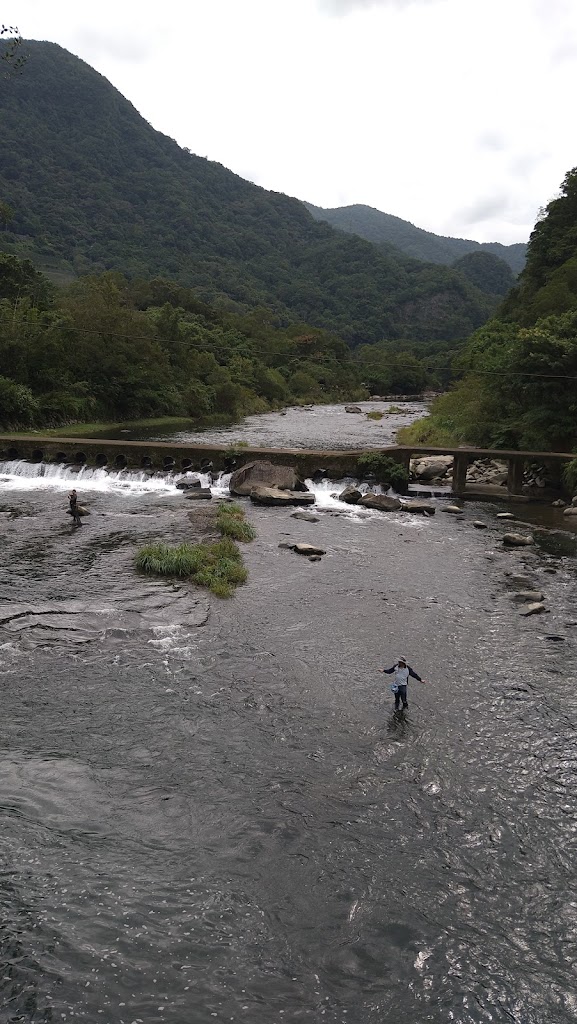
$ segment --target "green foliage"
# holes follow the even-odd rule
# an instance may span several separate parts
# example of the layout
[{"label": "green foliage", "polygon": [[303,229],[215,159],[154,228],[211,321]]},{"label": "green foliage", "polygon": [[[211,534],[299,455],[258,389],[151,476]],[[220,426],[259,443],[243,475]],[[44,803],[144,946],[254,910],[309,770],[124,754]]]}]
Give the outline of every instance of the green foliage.
[{"label": "green foliage", "polygon": [[489,252],[479,250],[470,253],[460,258],[453,263],[453,268],[465,276],[467,280],[485,294],[497,297],[502,297],[508,294],[515,284],[515,277],[509,265],[502,259]]},{"label": "green foliage", "polygon": [[559,197],[551,202],[536,226],[529,243],[527,264],[519,283],[502,305],[499,315],[474,333],[457,361],[467,375],[448,394],[436,400],[432,407],[430,419],[401,432],[400,440],[438,441],[442,436],[445,443],[468,442],[480,446],[533,450],[573,451],[577,446],[577,282],[577,168],[566,175]]},{"label": "green foliage", "polygon": [[[33,257],[38,264],[77,276],[96,275],[115,267],[136,281],[159,275],[178,283],[159,289],[151,305],[179,307],[179,286],[195,288],[196,307],[188,311],[203,316],[206,303],[247,315],[268,306],[267,321],[286,325],[305,322],[340,336],[352,345],[395,339],[459,341],[486,320],[495,303],[449,267],[423,263],[390,246],[381,247],[315,220],[300,201],[256,187],[216,163],[196,156],[154,130],[100,74],[54,43],[30,41],[27,70],[0,93],[2,144],[0,151],[0,195],[15,213],[0,235],[0,249]],[[295,391],[317,401],[323,384],[312,368],[294,367],[305,376],[292,379],[271,361],[245,377],[240,364],[227,383],[205,382],[218,390],[217,400],[234,415],[256,409],[248,391],[269,403],[282,402]],[[186,397],[187,411],[199,414],[212,397],[196,387]],[[167,336],[178,332],[170,318],[158,328]],[[164,404],[157,393],[150,396],[150,407]]]},{"label": "green foliage", "polygon": [[383,418],[384,414],[383,412],[376,410],[372,410],[366,413],[367,419],[379,421]]},{"label": "green foliage", "polygon": [[563,470],[563,482],[572,495],[573,494],[577,493],[577,457],[566,464]]},{"label": "green foliage", "polygon": [[20,390],[0,404],[0,427],[48,426],[101,419],[121,421],[168,416],[230,421],[252,413],[260,413],[287,403],[339,401],[365,396],[352,352],[341,340],[325,331],[302,324],[282,328],[261,313],[249,316],[218,310],[201,303],[192,291],[160,280],[131,282],[117,272],[85,277],[58,293],[26,261],[0,256],[0,375]]},{"label": "green foliage", "polygon": [[256,536],[256,531],[252,525],[246,522],[244,510],[236,503],[222,503],[219,507],[217,515],[216,524],[219,531],[223,537],[229,537],[235,540],[245,542],[254,540]]},{"label": "green foliage", "polygon": [[239,550],[230,538],[225,537],[214,544],[202,544],[194,545],[186,543],[173,547],[160,543],[146,545],[138,551],[135,561],[137,569],[148,574],[188,579],[195,583],[208,589],[218,597],[231,597],[237,586],[245,582],[248,575]]},{"label": "green foliage", "polygon": [[374,475],[378,482],[387,488],[391,487],[399,493],[406,493],[408,488],[409,474],[405,467],[391,458],[377,451],[367,451],[358,458],[358,468],[366,475]]},{"label": "green foliage", "polygon": [[439,236],[417,227],[402,219],[363,205],[355,205],[334,209],[323,209],[305,204],[314,217],[346,232],[352,233],[379,245],[394,245],[411,257],[428,262],[453,265],[455,260],[470,253],[492,254],[507,264],[515,276],[520,273],[525,263],[526,245],[522,243],[503,245],[499,243],[481,243],[471,240]]}]

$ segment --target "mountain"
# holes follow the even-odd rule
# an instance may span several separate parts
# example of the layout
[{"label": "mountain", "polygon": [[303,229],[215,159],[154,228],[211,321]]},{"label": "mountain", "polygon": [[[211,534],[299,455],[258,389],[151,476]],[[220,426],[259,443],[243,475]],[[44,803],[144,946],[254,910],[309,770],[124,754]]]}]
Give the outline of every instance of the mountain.
[{"label": "mountain", "polygon": [[489,252],[476,250],[461,257],[452,264],[453,269],[457,270],[481,291],[490,296],[503,298],[514,288],[516,281],[515,277],[509,265],[503,260]]},{"label": "mountain", "polygon": [[405,220],[364,205],[354,205],[332,209],[324,209],[305,203],[306,207],[316,219],[326,222],[339,229],[359,236],[378,245],[392,244],[410,256],[425,261],[450,265],[458,258],[474,251],[488,252],[500,258],[509,265],[516,277],[524,267],[527,247],[525,243],[506,245],[499,243],[482,243],[472,240],[440,236],[417,227]]},{"label": "mountain", "polygon": [[[559,197],[550,202],[530,237],[526,265],[517,285],[500,306],[496,316],[473,334],[459,360],[467,374],[457,387],[434,403],[431,417],[406,436],[431,444],[466,441],[479,446],[577,452],[577,167],[565,175]],[[572,484],[577,485],[577,458],[573,464]]]},{"label": "mountain", "polygon": [[463,338],[486,320],[496,302],[451,268],[419,262],[389,245],[377,247],[363,239],[350,236],[314,219],[300,201],[254,186],[217,163],[196,156],[152,128],[105,78],[72,54],[52,42],[27,42],[29,57],[23,72],[0,88],[1,139],[0,166],[0,251],[28,258],[57,280],[117,269],[132,278],[162,276],[193,289],[200,300],[241,312],[254,307],[267,307],[280,324],[302,321],[330,330],[354,345],[386,338],[452,342]]}]

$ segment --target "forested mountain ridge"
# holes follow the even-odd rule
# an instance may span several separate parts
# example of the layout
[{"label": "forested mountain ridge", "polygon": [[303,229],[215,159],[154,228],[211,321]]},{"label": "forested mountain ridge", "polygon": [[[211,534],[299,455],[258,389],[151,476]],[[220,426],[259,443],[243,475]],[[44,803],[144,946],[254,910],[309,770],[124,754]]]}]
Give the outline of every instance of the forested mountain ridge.
[{"label": "forested mountain ridge", "polygon": [[477,251],[490,253],[506,262],[516,277],[524,267],[527,247],[525,243],[506,245],[499,243],[482,243],[472,240],[436,235],[400,218],[365,205],[359,204],[330,209],[324,209],[305,202],[306,207],[316,219],[326,222],[339,229],[359,236],[376,244],[392,244],[411,257],[430,262],[453,265],[455,260],[469,253]]},{"label": "forested mountain ridge", "polygon": [[577,167],[566,174],[557,198],[550,202],[530,237],[526,267],[520,277],[518,286],[507,296],[495,317],[473,334],[459,361],[466,374],[456,388],[435,402],[430,418],[409,429],[412,440],[433,443],[466,441],[481,446],[540,450],[577,451]]},{"label": "forested mountain ridge", "polygon": [[455,342],[483,323],[495,307],[495,299],[472,285],[465,275],[442,266],[419,263],[390,246],[381,248],[315,221],[300,201],[256,187],[220,165],[194,155],[153,129],[109,82],[75,56],[54,43],[27,42],[29,56],[24,72],[1,89],[0,199],[11,211],[0,234],[0,250],[31,258],[37,266],[70,270],[70,276],[114,270],[135,278],[166,277],[192,288],[200,299],[239,311],[266,306],[281,323],[303,321],[338,334],[352,344],[399,339],[427,342]]}]

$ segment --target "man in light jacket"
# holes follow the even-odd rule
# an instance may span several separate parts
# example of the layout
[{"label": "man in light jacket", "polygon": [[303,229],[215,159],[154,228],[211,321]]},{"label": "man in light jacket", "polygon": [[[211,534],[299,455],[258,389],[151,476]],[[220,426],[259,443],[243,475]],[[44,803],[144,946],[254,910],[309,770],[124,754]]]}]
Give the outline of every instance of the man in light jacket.
[{"label": "man in light jacket", "polygon": [[401,656],[391,668],[380,669],[379,671],[389,674],[394,674],[394,680],[391,687],[395,697],[395,710],[399,710],[401,703],[403,710],[408,708],[407,690],[409,676],[424,684],[426,682],[409,666],[405,657]]}]

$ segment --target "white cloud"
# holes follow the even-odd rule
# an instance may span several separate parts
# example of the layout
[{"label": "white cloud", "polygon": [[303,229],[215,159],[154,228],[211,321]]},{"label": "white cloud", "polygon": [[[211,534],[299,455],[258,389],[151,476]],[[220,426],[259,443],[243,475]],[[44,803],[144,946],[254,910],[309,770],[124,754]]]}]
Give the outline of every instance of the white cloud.
[{"label": "white cloud", "polygon": [[150,0],[100,0],[99,5],[39,0],[5,0],[2,17],[31,37],[51,39],[72,50],[106,76],[154,126],[193,151],[216,160],[265,187],[303,198],[323,207],[363,203],[404,218],[433,231],[508,242],[527,238],[538,210],[555,194],[566,171],[577,162],[573,102],[577,55],[577,2],[568,0],[362,0],[168,0],[160,8]]}]

